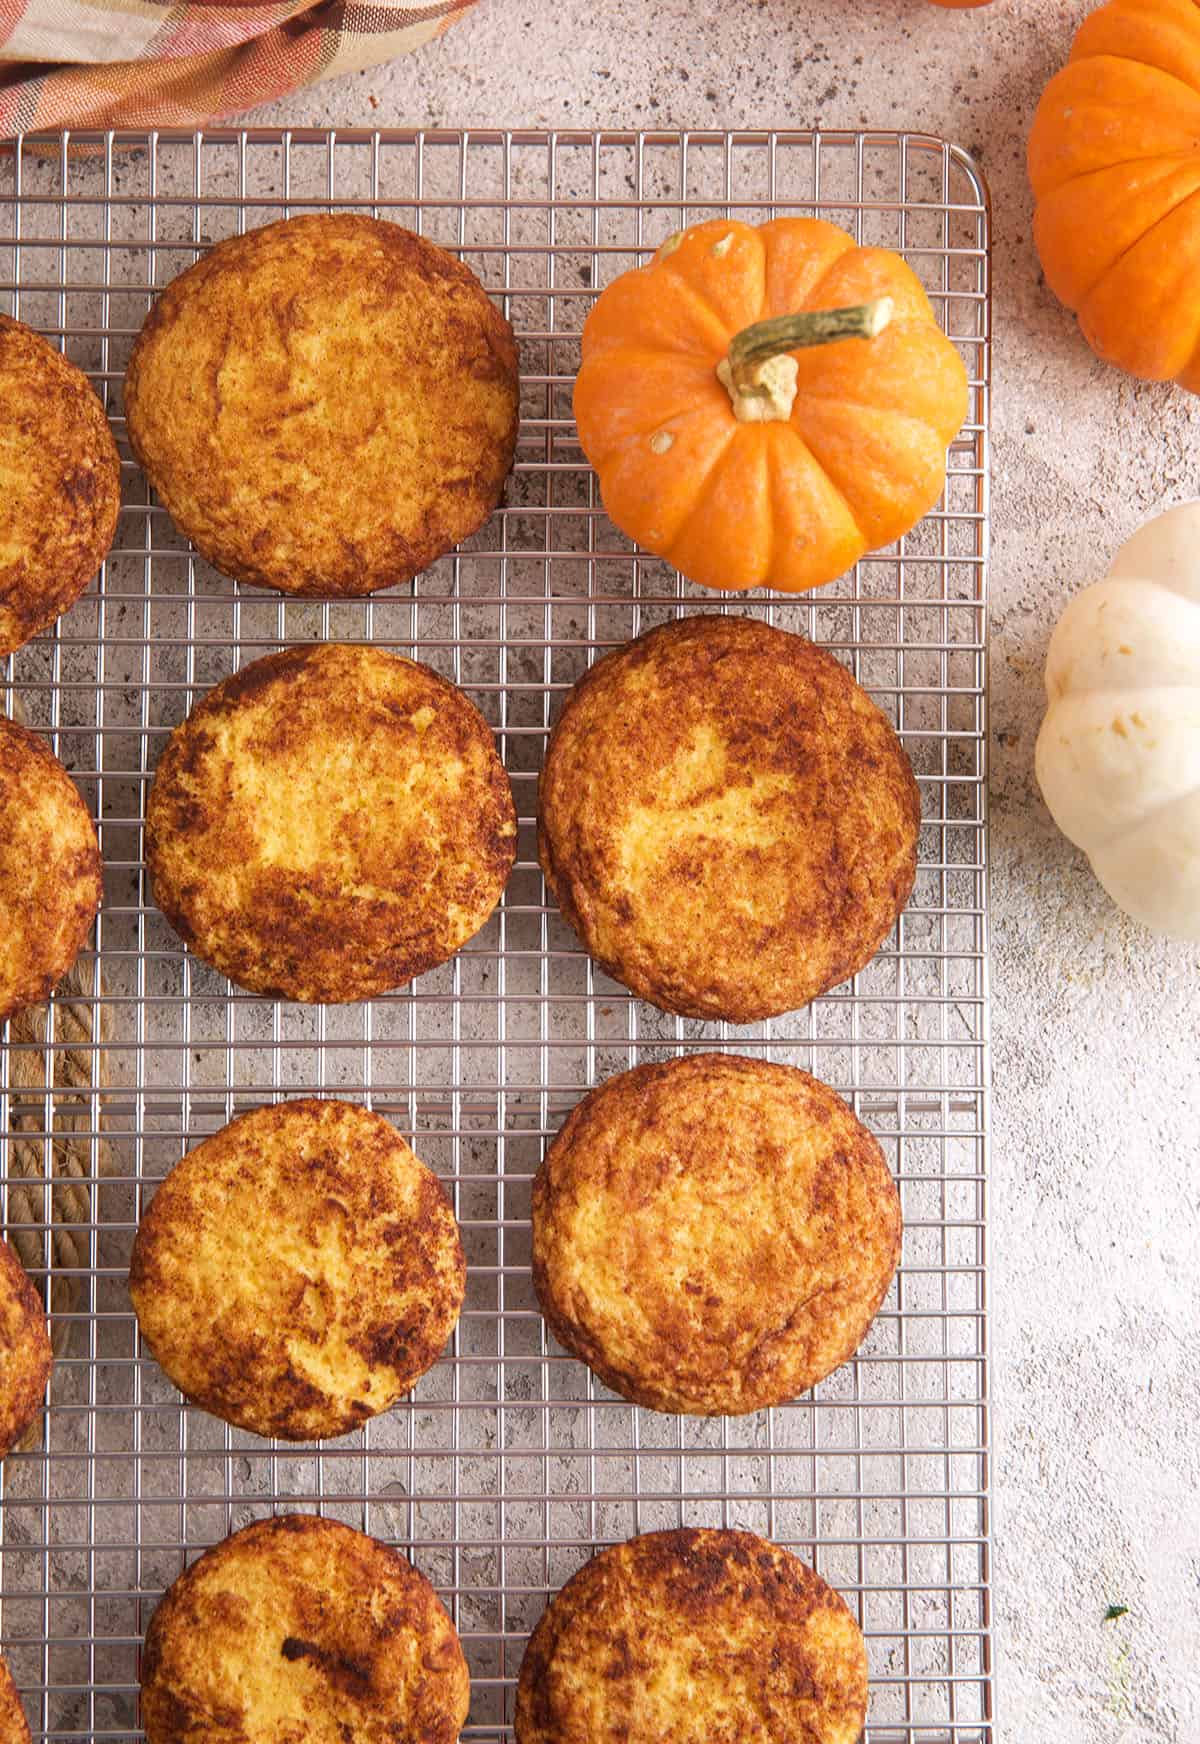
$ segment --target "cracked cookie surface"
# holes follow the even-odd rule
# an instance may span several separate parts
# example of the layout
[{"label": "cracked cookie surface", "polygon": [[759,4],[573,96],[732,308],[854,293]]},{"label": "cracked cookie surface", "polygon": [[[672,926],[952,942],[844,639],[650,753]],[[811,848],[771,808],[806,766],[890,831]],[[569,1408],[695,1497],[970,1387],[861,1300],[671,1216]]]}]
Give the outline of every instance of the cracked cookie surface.
[{"label": "cracked cookie surface", "polygon": [[620,1395],[657,1411],[707,1415],[748,1413],[807,1391],[855,1353],[883,1301],[900,1256],[900,1199],[878,1143],[831,1088],[795,1068],[731,1054],[701,1054],[638,1067],[605,1082],[578,1104],[547,1153],[533,1188],[533,1278],[542,1310],[556,1338]]}]

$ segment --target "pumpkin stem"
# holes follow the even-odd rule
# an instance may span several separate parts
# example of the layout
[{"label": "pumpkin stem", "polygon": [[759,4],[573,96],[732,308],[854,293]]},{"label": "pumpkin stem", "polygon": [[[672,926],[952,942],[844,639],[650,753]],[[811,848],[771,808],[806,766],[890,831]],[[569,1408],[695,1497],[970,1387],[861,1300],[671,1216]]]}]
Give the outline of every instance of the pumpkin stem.
[{"label": "pumpkin stem", "polygon": [[789,419],[797,391],[798,364],[791,352],[852,337],[872,339],[885,329],[894,315],[894,301],[886,296],[864,304],[826,310],[815,310],[764,320],[744,329],[731,340],[728,355],[717,367],[718,378],[729,393],[737,420],[753,423]]}]

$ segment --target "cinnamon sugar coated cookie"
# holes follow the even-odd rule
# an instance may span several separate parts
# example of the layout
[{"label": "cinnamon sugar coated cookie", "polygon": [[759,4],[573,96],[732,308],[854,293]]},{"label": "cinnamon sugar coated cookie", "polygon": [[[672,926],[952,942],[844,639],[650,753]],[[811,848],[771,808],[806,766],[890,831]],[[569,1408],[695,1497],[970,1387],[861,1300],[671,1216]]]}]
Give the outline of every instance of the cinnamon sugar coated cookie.
[{"label": "cinnamon sugar coated cookie", "polygon": [[147,806],[146,849],[156,902],[190,948],[237,984],[254,992],[304,1002],[349,1002],[375,997],[446,961],[484,925],[498,902],[515,857],[517,825],[512,792],[488,725],[466,695],[427,666],[372,647],[326,644],[291,648],[256,661],[214,688],[171,735],[156,772]]},{"label": "cinnamon sugar coated cookie", "polygon": [[843,1600],[813,1570],[782,1548],[745,1531],[687,1529],[646,1534],[604,1551],[585,1565],[554,1598],[531,1637],[521,1668],[515,1711],[516,1744],[759,1744],[857,1744],[867,1715],[867,1659],[862,1634]]},{"label": "cinnamon sugar coated cookie", "polygon": [[920,816],[919,794],[907,756],[887,718],[835,658],[801,637],[745,617],[702,615],[657,628],[598,661],[575,686],[552,733],[539,787],[539,852],[547,882],[565,917],[599,965],[637,995],[671,1013],[743,1023],[797,1009],[865,966],[884,942],[913,887]]},{"label": "cinnamon sugar coated cookie", "polygon": [[157,1609],[148,1629],[142,1661],[142,1721],[150,1744],[325,1744],[457,1744],[470,1702],[467,1666],[454,1626],[430,1584],[399,1552],[341,1523],[309,1515],[290,1515],[254,1523],[207,1551],[176,1580]]},{"label": "cinnamon sugar coated cookie", "polygon": [[14,651],[69,610],[95,576],[113,541],[120,505],[120,461],[102,404],[85,375],[36,331],[0,313],[0,659]]},{"label": "cinnamon sugar coated cookie", "polygon": [[0,714],[0,1024],[22,1008],[42,1003],[75,962],[93,924],[102,896],[102,865],[96,829],[82,797],[64,766],[41,737]]},{"label": "cinnamon sugar coated cookie", "polygon": [[554,1336],[620,1395],[657,1411],[711,1415],[749,1413],[802,1394],[855,1354],[892,1281],[901,1250],[900,1198],[877,1142],[832,1089],[793,1067],[733,1055],[700,1054],[642,1066],[605,1081],[577,1106],[548,1151],[533,1188],[533,1277],[541,1306]]},{"label": "cinnamon sugar coated cookie", "polygon": [[0,1656],[0,1744],[28,1744],[31,1736],[26,1715],[6,1661]]},{"label": "cinnamon sugar coated cookie", "polygon": [[159,1362],[188,1399],[227,1421],[262,1435],[302,1441],[344,1434],[394,1404],[437,1361],[457,1321],[465,1288],[465,1265],[456,1219],[438,1180],[384,1117],[345,1102],[303,1098],[244,1114],[192,1149],[160,1185],[139,1227],[131,1258],[130,1291],[142,1334]]},{"label": "cinnamon sugar coated cookie", "polygon": [[408,580],[481,526],[498,502],[513,459],[518,419],[518,363],[512,328],[471,270],[445,250],[398,225],[361,214],[305,214],[219,242],[160,294],[134,348],[124,389],[129,432],[137,457],[178,526],[216,567],[239,580],[298,594],[363,595]]}]

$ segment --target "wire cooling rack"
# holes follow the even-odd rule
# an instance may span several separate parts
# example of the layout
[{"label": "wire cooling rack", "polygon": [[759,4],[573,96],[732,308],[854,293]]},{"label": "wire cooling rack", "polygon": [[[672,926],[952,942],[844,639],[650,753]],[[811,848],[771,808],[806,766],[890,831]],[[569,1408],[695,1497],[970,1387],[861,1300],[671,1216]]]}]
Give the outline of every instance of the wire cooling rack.
[{"label": "wire cooling rack", "polygon": [[[452,1607],[474,1674],[469,1739],[507,1739],[520,1655],[547,1598],[595,1548],[641,1530],[680,1524],[745,1525],[796,1549],[844,1593],[865,1626],[872,1678],[869,1744],[981,1744],[991,1739],[985,1208],[987,1062],[985,609],[989,302],[987,193],[967,157],[937,139],[886,134],[222,134],[29,138],[0,162],[0,304],[64,346],[104,395],[122,444],[125,509],[104,575],[56,629],[0,665],[0,702],[49,734],[100,821],[106,897],[73,1011],[52,1003],[47,1043],[0,1046],[0,1128],[10,1232],[39,1243],[47,1283],[52,1213],[71,1215],[62,1197],[35,1185],[36,1223],[12,1215],[16,1127],[41,1173],[78,1157],[91,1217],[70,1227],[86,1256],[56,1317],[67,1340],[38,1445],[4,1462],[0,1539],[3,1646],[40,1738],[135,1739],[139,1645],[155,1603],[188,1558],[241,1524],[276,1510],[317,1508],[406,1548]],[[561,696],[598,653],[669,617],[698,609],[748,612],[815,638],[849,665],[899,727],[920,781],[924,815],[917,889],[896,931],[869,969],[794,1017],[737,1029],[664,1017],[594,971],[544,895],[534,845],[535,777]],[[349,604],[290,601],[228,582],[191,554],[130,459],[121,416],[122,369],[153,295],[215,239],[294,211],[369,210],[421,230],[464,257],[509,310],[521,338],[524,423],[505,507],[473,541],[399,592]],[[779,212],[817,213],[907,255],[969,367],[972,412],[952,451],[945,501],[905,540],[812,597],[704,595],[624,542],[604,517],[569,414],[580,328],[595,290],[683,224],[720,213],[758,220]],[[584,1089],[639,1061],[715,1044],[804,1066],[836,1086],[877,1134],[901,1185],[907,1227],[901,1273],[859,1357],[795,1404],[724,1422],[657,1416],[615,1399],[547,1339],[529,1282],[529,1185],[545,1144]],[[499,913],[466,951],[400,994],[351,1008],[299,1008],[242,995],[186,953],[151,901],[141,861],[145,791],[167,735],[212,683],[265,651],[314,638],[369,639],[421,657],[463,686],[495,726],[521,812],[520,858]],[[344,1440],[307,1450],[269,1444],[186,1407],[139,1344],[124,1281],[133,1232],[150,1190],[191,1144],[251,1105],[304,1091],[346,1095],[390,1116],[450,1187],[469,1256],[468,1300],[451,1349],[406,1403]]]}]

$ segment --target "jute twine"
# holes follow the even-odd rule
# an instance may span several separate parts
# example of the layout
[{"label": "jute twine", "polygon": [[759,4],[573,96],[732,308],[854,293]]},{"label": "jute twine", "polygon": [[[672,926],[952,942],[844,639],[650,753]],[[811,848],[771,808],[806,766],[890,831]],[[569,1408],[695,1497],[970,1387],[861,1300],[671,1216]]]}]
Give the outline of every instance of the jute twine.
[{"label": "jute twine", "polygon": [[[93,965],[77,963],[57,989],[54,1010],[54,1047],[49,1078],[46,1052],[49,1007],[29,1008],[10,1020],[10,1040],[35,1046],[29,1051],[8,1049],[5,1075],[10,1111],[7,1153],[9,1223],[45,1225],[48,1196],[51,1221],[51,1284],[49,1308],[53,1316],[52,1341],[57,1357],[65,1348],[71,1324],[56,1317],[75,1313],[83,1296],[89,1262],[88,1226],[91,1222],[92,1193],[86,1178],[92,1174],[91,1131],[102,1129],[102,1116],[93,1116],[92,1093],[105,1083],[105,1055],[95,1044],[107,1039],[107,1024],[101,1006],[93,1004]],[[38,1269],[46,1263],[42,1229],[9,1228],[8,1237],[28,1271]],[[96,1143],[96,1174],[106,1172],[108,1146],[102,1136]],[[54,1088],[48,1129],[45,1091],[49,1080]],[[46,1192],[48,1150],[51,1158],[50,1189]]]},{"label": "jute twine", "polygon": [[[0,1081],[9,1094],[9,1126],[0,1139],[8,1178],[8,1239],[29,1272],[45,1267],[45,1219],[50,1218],[50,1272],[47,1307],[52,1317],[51,1340],[56,1358],[66,1352],[74,1323],[69,1319],[84,1302],[90,1261],[88,1227],[92,1220],[92,1193],[87,1177],[108,1171],[110,1158],[106,1139],[89,1135],[103,1131],[102,1093],[108,1081],[104,1043],[112,1036],[109,1015],[101,1002],[102,988],[98,965],[78,961],[59,984],[54,998],[53,1049],[49,1048],[49,1006],[30,1007],[10,1019],[9,1041],[30,1046],[0,1048]],[[22,1445],[34,1444],[40,1434],[40,1418]]]}]

